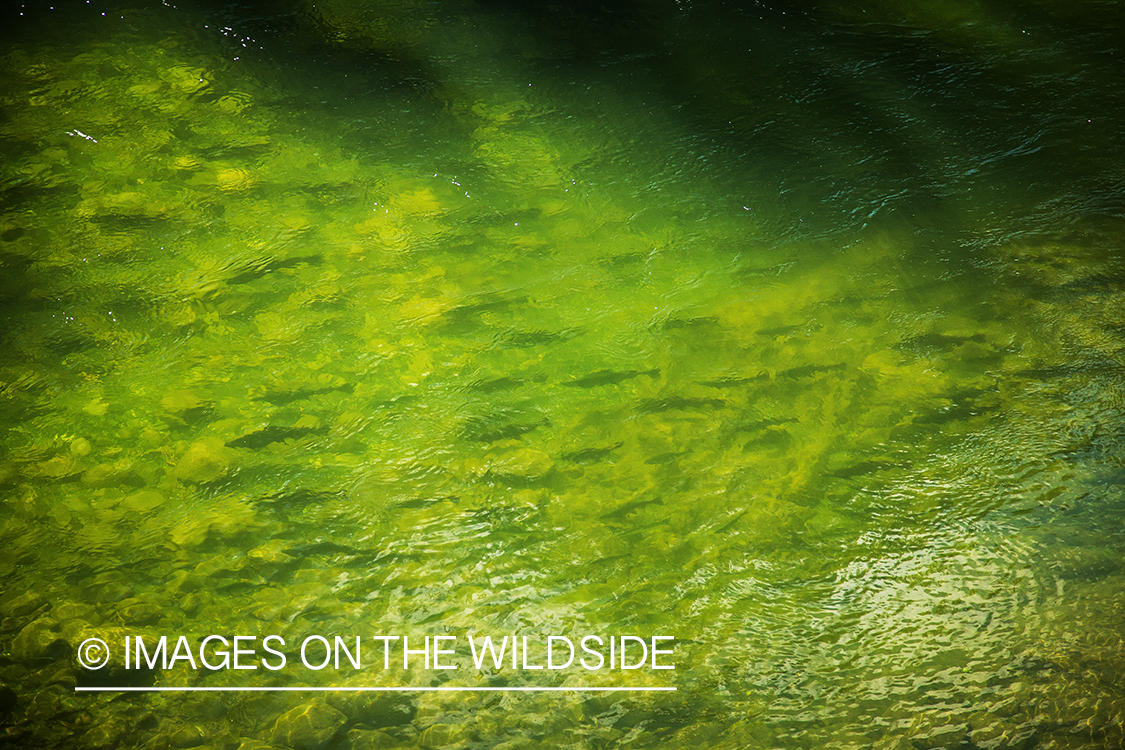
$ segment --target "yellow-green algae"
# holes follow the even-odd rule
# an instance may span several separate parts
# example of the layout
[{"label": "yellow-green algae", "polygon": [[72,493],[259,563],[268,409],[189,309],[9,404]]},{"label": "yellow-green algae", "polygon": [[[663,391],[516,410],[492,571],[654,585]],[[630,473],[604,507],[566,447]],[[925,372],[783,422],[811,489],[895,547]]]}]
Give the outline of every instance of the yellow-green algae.
[{"label": "yellow-green algae", "polygon": [[[464,175],[422,165],[408,147],[359,150],[194,36],[153,26],[142,40],[13,45],[5,53],[3,182],[13,198],[0,217],[12,328],[0,373],[4,402],[3,645],[12,658],[0,679],[21,695],[7,731],[92,746],[315,744],[329,734],[339,746],[808,747],[1099,747],[1122,742],[1120,526],[1098,529],[1121,503],[1111,481],[1122,454],[1112,427],[1120,394],[1120,269],[1101,235],[1064,243],[1017,239],[987,249],[989,279],[946,273],[908,226],[863,232],[842,241],[771,236],[759,205],[722,212],[654,194],[644,206],[614,156],[657,143],[629,145],[627,103],[617,131],[564,118],[567,103],[457,78],[424,95],[441,106],[436,124]],[[504,685],[677,685],[674,696],[425,694],[415,698],[153,695],[136,702],[99,702],[69,690],[86,676],[60,653],[91,635],[230,634],[462,634],[470,631],[506,634],[665,633],[677,636],[676,673],[504,674]],[[330,43],[420,57],[452,31],[415,21],[430,11],[317,6]],[[256,673],[257,685],[432,685],[434,673],[394,670]],[[246,685],[245,673],[172,670],[151,677],[160,686]],[[676,193],[715,197],[722,190],[696,173],[674,178]],[[497,676],[455,673],[448,685],[482,684]]]}]

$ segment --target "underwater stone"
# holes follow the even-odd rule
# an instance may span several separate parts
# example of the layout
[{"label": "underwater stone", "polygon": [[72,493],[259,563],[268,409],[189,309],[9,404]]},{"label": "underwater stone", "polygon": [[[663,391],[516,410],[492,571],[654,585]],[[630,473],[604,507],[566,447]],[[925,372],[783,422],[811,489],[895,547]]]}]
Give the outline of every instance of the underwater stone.
[{"label": "underwater stone", "polygon": [[51,614],[57,621],[65,625],[73,621],[100,621],[99,609],[92,605],[76,602],[70,602],[68,601],[52,609]]},{"label": "underwater stone", "polygon": [[60,479],[77,474],[81,471],[73,456],[67,455],[59,455],[35,465],[36,472],[41,476],[50,479]]},{"label": "underwater stone", "polygon": [[444,748],[468,741],[471,733],[467,726],[460,724],[446,724],[434,724],[423,731],[419,739],[419,745],[424,748]]},{"label": "underwater stone", "polygon": [[274,746],[260,740],[252,738],[240,738],[240,743],[236,750],[275,750]]},{"label": "underwater stone", "polygon": [[399,746],[400,742],[389,734],[376,730],[369,730],[353,729],[347,733],[347,747],[351,750],[382,750]]},{"label": "underwater stone", "polygon": [[209,86],[210,82],[209,76],[203,68],[180,64],[168,68],[160,72],[160,78],[169,84],[174,89],[184,94],[193,94]]},{"label": "underwater stone", "polygon": [[493,750],[535,750],[538,746],[534,741],[526,737],[515,737],[515,738],[505,741],[493,746]]},{"label": "underwater stone", "polygon": [[299,750],[319,750],[328,744],[347,721],[345,715],[325,703],[309,703],[290,710],[277,719],[272,732],[272,742],[276,745],[284,745]]},{"label": "underwater stone", "polygon": [[121,507],[127,511],[133,513],[145,513],[154,510],[164,504],[165,500],[164,496],[159,492],[152,490],[143,490],[125,497],[121,502]]},{"label": "underwater stone", "polygon": [[175,170],[188,172],[198,170],[203,166],[199,159],[190,155],[182,155],[172,159],[171,165]]},{"label": "underwater stone", "polygon": [[111,463],[101,463],[92,467],[83,474],[81,480],[84,485],[89,487],[140,486],[144,484],[143,480],[133,469],[133,462],[126,459]]},{"label": "underwater stone", "polygon": [[105,415],[108,409],[108,405],[102,400],[101,396],[97,396],[86,404],[82,409],[86,413],[90,415],[99,417]]},{"label": "underwater stone", "polygon": [[107,748],[115,748],[123,745],[122,741],[127,732],[127,728],[113,721],[96,723],[82,738],[81,743],[83,747],[96,749]]},{"label": "underwater stone", "polygon": [[220,190],[227,192],[234,192],[246,190],[253,187],[256,183],[252,175],[248,170],[240,168],[229,168],[219,171],[216,177],[216,183]]},{"label": "underwater stone", "polygon": [[66,642],[62,636],[60,625],[56,620],[50,617],[41,617],[22,629],[13,640],[11,646],[12,653],[18,657],[29,659],[55,658],[65,655],[68,649]]},{"label": "underwater stone", "polygon": [[271,565],[284,565],[293,562],[295,558],[285,552],[286,548],[290,545],[284,540],[278,539],[274,539],[264,544],[249,551],[246,556],[256,563]]},{"label": "underwater stone", "polygon": [[193,592],[186,595],[180,602],[180,608],[182,612],[188,615],[195,615],[204,604],[210,602],[206,598],[205,594],[195,593]]},{"label": "underwater stone", "polygon": [[164,613],[162,608],[152,603],[132,599],[120,603],[117,615],[121,621],[131,626],[155,624],[160,620]]},{"label": "underwater stone", "polygon": [[169,746],[173,748],[187,748],[198,747],[204,743],[204,738],[198,728],[191,726],[182,726],[172,732],[168,739]]},{"label": "underwater stone", "polygon": [[417,707],[413,698],[407,695],[391,693],[361,693],[353,695],[334,696],[331,702],[333,706],[345,713],[351,720],[373,729],[379,729],[409,724],[417,714]]},{"label": "underwater stone", "polygon": [[230,465],[229,453],[220,439],[213,437],[208,437],[193,443],[188,449],[175,468],[175,476],[183,481],[193,483],[206,483],[222,477],[227,471]]},{"label": "underwater stone", "polygon": [[514,477],[529,480],[539,479],[547,474],[554,465],[552,459],[544,452],[528,448],[524,448],[514,452],[506,454],[494,461],[489,470],[494,475]]},{"label": "underwater stone", "polygon": [[166,590],[170,592],[182,595],[190,592],[197,591],[200,587],[201,583],[197,576],[186,570],[179,570],[172,574],[169,578],[166,585]]},{"label": "underwater stone", "polygon": [[274,746],[257,739],[251,738],[240,738],[240,744],[236,750],[274,750]]},{"label": "underwater stone", "polygon": [[160,399],[160,406],[166,411],[172,414],[179,415],[203,407],[207,406],[211,403],[191,390],[180,389],[168,392]]},{"label": "underwater stone", "polygon": [[[48,604],[47,600],[39,592],[29,591],[4,603],[1,610],[6,618],[20,618],[30,616]],[[13,629],[6,626],[5,629]]]},{"label": "underwater stone", "polygon": [[191,518],[184,521],[172,529],[169,535],[169,539],[174,545],[187,549],[194,549],[202,546],[207,543],[211,535],[212,519],[206,518]]},{"label": "underwater stone", "polygon": [[81,641],[75,639],[77,635],[89,630],[93,627],[88,620],[75,618],[65,621],[60,620],[62,624],[60,632],[61,637],[69,643],[78,643]]}]

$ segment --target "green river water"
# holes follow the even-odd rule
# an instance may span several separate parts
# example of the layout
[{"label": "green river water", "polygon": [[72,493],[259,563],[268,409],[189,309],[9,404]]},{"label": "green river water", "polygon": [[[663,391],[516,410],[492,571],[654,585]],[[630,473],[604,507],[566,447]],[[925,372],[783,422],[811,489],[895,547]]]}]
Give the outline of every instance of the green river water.
[{"label": "green river water", "polygon": [[[1099,748],[1125,745],[1125,139],[1125,6],[1113,2],[733,3],[666,0],[533,6],[485,0],[213,4],[87,1],[5,8],[0,66],[0,747],[299,749],[430,748]],[[549,636],[662,638],[666,669],[538,669]],[[455,669],[383,652],[373,637],[452,637]],[[363,665],[303,666],[299,645],[312,635],[363,641]],[[525,663],[473,666],[467,638],[527,637]],[[249,637],[251,671],[198,664],[206,636]],[[139,638],[153,654],[162,635],[195,655],[163,666],[125,668],[124,638]],[[111,663],[95,671],[78,661],[92,637],[107,642]],[[285,667],[268,668],[262,643],[269,634],[284,639]],[[90,691],[117,688],[303,688],[290,691]],[[627,688],[631,691],[442,691],[434,688]]]}]

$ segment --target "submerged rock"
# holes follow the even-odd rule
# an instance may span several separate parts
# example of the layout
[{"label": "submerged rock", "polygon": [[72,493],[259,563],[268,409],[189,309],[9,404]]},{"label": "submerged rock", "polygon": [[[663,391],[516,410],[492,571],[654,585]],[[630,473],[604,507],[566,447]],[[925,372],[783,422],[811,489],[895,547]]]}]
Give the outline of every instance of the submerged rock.
[{"label": "submerged rock", "polygon": [[121,502],[121,507],[130,513],[139,514],[147,513],[156,509],[163,505],[166,501],[162,494],[154,490],[142,490],[125,497]]},{"label": "submerged rock", "polygon": [[381,750],[401,746],[400,742],[389,734],[376,730],[370,730],[352,729],[347,736],[347,747],[351,750]]},{"label": "submerged rock", "polygon": [[400,693],[357,693],[330,697],[330,703],[354,722],[372,729],[379,729],[407,725],[417,716],[417,707],[413,698],[408,695]]},{"label": "submerged rock", "polygon": [[193,443],[180,460],[174,471],[176,477],[182,481],[200,484],[213,481],[227,474],[231,462],[230,453],[221,440],[215,437],[208,437]]},{"label": "submerged rock", "polygon": [[191,726],[181,726],[175,730],[169,735],[168,739],[170,747],[175,748],[190,748],[197,747],[203,744],[205,740],[201,732],[197,727]]},{"label": "submerged rock", "polygon": [[463,743],[467,744],[471,737],[471,731],[469,727],[463,724],[449,723],[438,723],[430,726],[421,733],[418,744],[423,748],[431,749],[459,746]]},{"label": "submerged rock", "polygon": [[503,455],[492,462],[489,472],[494,475],[512,477],[525,480],[536,480],[546,475],[553,468],[554,462],[545,452],[529,448],[523,448]]},{"label": "submerged rock", "polygon": [[62,635],[60,624],[53,618],[44,616],[37,619],[29,624],[20,631],[13,640],[11,646],[11,653],[18,658],[30,659],[55,658],[63,656],[68,651],[68,646]]},{"label": "submerged rock", "polygon": [[216,176],[216,183],[219,189],[225,192],[236,192],[246,190],[255,186],[256,182],[252,174],[248,170],[241,168],[233,167],[220,170]]},{"label": "submerged rock", "polygon": [[345,715],[324,703],[315,702],[299,706],[289,711],[278,718],[273,728],[271,741],[276,745],[286,746],[299,750],[319,750],[327,746],[347,721]]},{"label": "submerged rock", "polygon": [[194,391],[185,389],[169,391],[160,399],[160,405],[166,412],[176,415],[182,415],[192,411],[210,406],[211,402]]},{"label": "submerged rock", "polygon": [[[36,591],[28,591],[0,605],[0,612],[7,618],[20,618],[29,617],[44,607],[48,606],[48,602],[42,594]],[[10,629],[8,620],[5,619],[5,629]]]},{"label": "submerged rock", "polygon": [[[251,533],[257,524],[254,509],[245,504],[234,503],[202,511],[187,518],[172,528],[168,535],[169,541],[176,546],[187,549],[193,549],[216,543],[232,543],[243,533]],[[219,561],[215,563],[221,569],[229,569],[231,563]]]}]

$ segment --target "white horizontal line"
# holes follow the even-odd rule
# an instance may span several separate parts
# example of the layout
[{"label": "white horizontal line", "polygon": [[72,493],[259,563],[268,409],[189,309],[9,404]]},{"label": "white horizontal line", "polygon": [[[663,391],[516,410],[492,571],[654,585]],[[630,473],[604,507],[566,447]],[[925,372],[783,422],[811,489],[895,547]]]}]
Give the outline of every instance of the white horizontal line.
[{"label": "white horizontal line", "polygon": [[75,692],[654,692],[677,691],[677,687],[593,687],[589,686],[569,687],[481,687],[459,686],[423,687],[395,686],[391,687],[75,687]]}]

